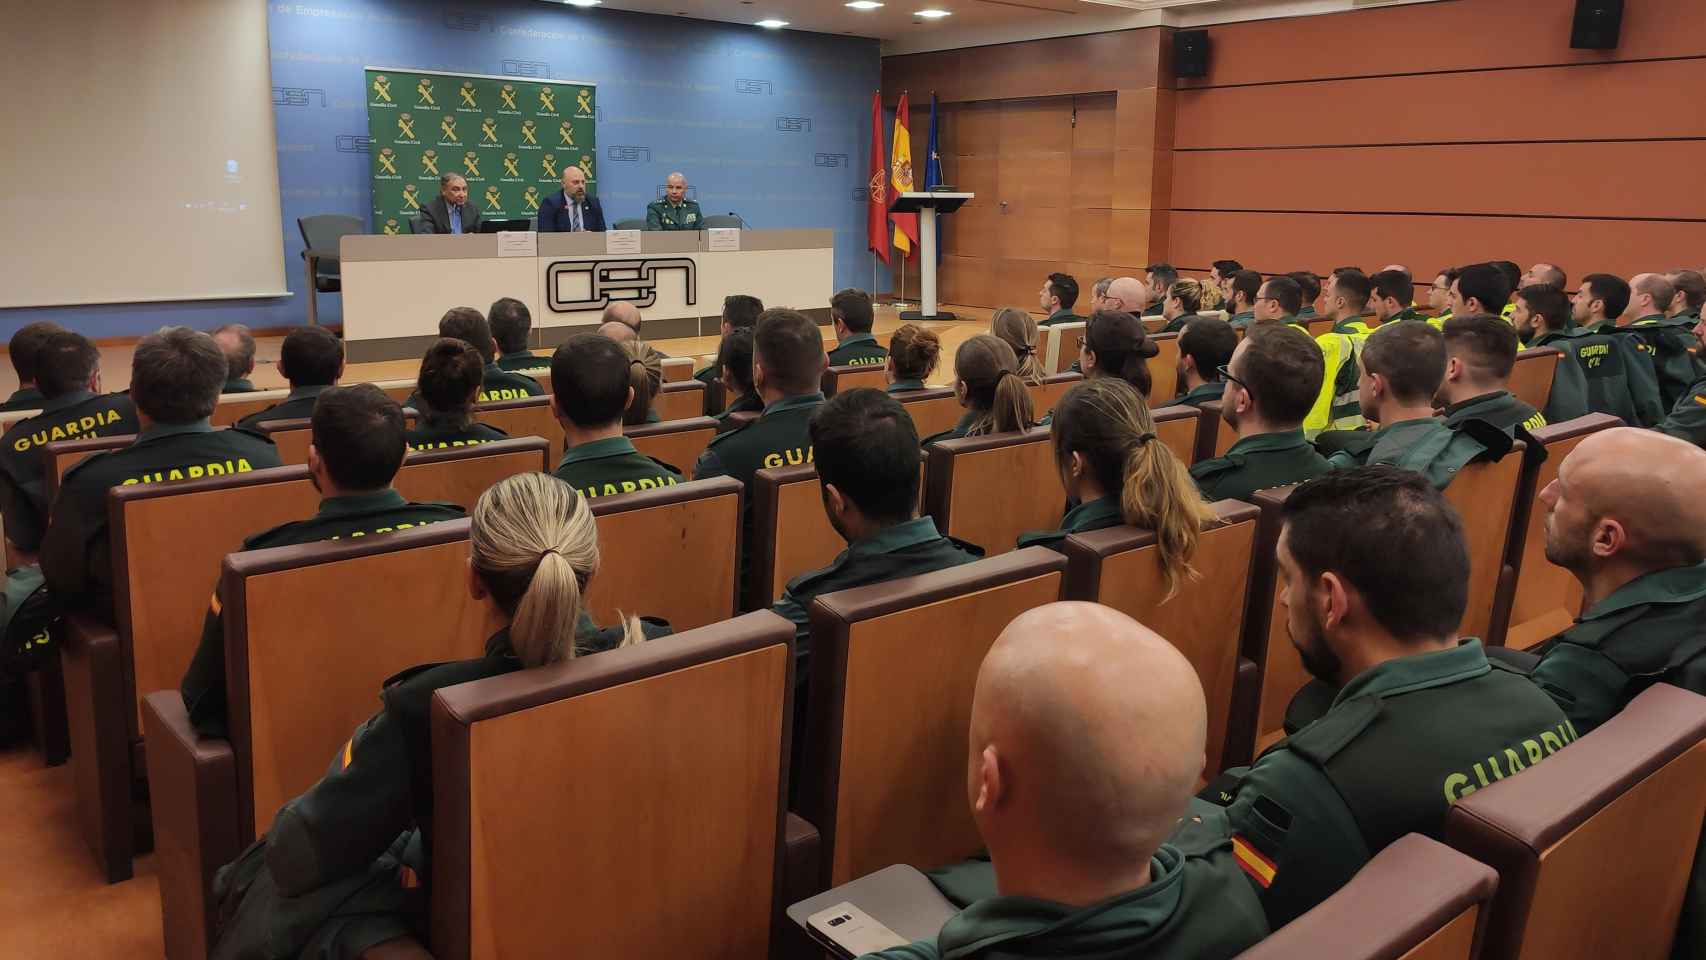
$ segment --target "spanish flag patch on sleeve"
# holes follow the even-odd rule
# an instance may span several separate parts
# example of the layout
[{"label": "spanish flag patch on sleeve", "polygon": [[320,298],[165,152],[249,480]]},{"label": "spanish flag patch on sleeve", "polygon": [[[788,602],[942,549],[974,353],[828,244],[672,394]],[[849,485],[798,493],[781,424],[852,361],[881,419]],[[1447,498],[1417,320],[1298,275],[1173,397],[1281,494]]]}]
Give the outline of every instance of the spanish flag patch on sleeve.
[{"label": "spanish flag patch on sleeve", "polygon": [[1233,853],[1240,868],[1263,889],[1268,889],[1278,872],[1274,862],[1260,852],[1242,836],[1235,834],[1232,839]]}]

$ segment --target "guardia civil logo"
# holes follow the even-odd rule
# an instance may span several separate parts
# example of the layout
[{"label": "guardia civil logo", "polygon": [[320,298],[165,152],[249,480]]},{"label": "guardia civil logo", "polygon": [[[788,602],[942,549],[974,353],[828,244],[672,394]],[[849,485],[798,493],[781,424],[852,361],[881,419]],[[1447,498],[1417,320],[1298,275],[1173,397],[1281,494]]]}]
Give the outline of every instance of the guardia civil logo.
[{"label": "guardia civil logo", "polygon": [[418,81],[416,90],[417,98],[417,107],[436,107],[437,103],[434,97],[431,78],[421,77]]},{"label": "guardia civil logo", "polygon": [[561,122],[559,129],[560,146],[575,147],[572,125],[570,121],[566,120]]},{"label": "guardia civil logo", "polygon": [[466,179],[482,179],[482,175],[479,167],[479,158],[475,151],[470,150],[465,153],[463,157],[464,174]]},{"label": "guardia civil logo", "polygon": [[560,177],[557,166],[556,158],[554,153],[546,153],[541,158],[541,163],[543,174],[546,178],[556,179]]},{"label": "guardia civil logo", "polygon": [[503,179],[507,181],[514,180],[520,180],[521,176],[518,165],[518,157],[516,153],[511,152],[506,154],[502,159],[503,171]]},{"label": "guardia civil logo", "polygon": [[521,126],[522,146],[538,146],[536,123],[532,120],[525,120]]},{"label": "guardia civil logo", "polygon": [[529,185],[524,192],[523,199],[525,206],[530,210],[539,211],[540,194],[537,186]]},{"label": "guardia civil logo", "polygon": [[591,118],[594,114],[593,107],[591,101],[592,91],[587,88],[581,88],[576,95],[576,118]]},{"label": "guardia civil logo", "polygon": [[402,193],[403,210],[420,210],[418,187],[414,183],[404,185]]},{"label": "guardia civil logo", "polygon": [[429,148],[422,155],[420,159],[422,170],[421,179],[441,176],[438,167],[438,155],[436,151]]},{"label": "guardia civil logo", "polygon": [[555,100],[556,91],[549,87],[543,87],[538,90],[539,108],[539,113],[556,116],[557,112]]},{"label": "guardia civil logo", "polygon": [[383,234],[389,236],[401,235],[401,231],[399,221],[395,218],[388,218],[385,222],[382,229]]},{"label": "guardia civil logo", "polygon": [[377,176],[382,179],[401,179],[395,164],[397,156],[394,150],[390,147],[383,147],[377,153],[377,161],[381,172]]},{"label": "guardia civil logo", "polygon": [[382,73],[374,76],[371,87],[373,96],[370,100],[370,106],[386,108],[393,108],[397,106],[393,99],[390,88],[391,79]]},{"label": "guardia civil logo", "polygon": [[497,133],[495,119],[491,117],[484,117],[481,121],[480,128],[482,145],[488,144],[501,146]]},{"label": "guardia civil logo", "polygon": [[403,112],[397,116],[397,125],[398,131],[397,142],[403,144],[415,144],[419,142],[414,131],[414,119],[411,113]]},{"label": "guardia civil logo", "polygon": [[514,84],[506,83],[498,90],[501,104],[499,111],[501,113],[511,114],[519,112],[517,101],[517,90]]},{"label": "guardia civil logo", "polygon": [[456,128],[456,117],[452,115],[445,115],[440,122],[440,144],[460,144],[460,140]]},{"label": "guardia civil logo", "polygon": [[490,185],[486,189],[484,196],[485,212],[502,214],[504,212],[500,200],[500,193],[498,187],[494,185]]},{"label": "guardia civil logo", "polygon": [[464,81],[458,91],[460,102],[458,109],[468,108],[477,110],[478,106],[476,92],[477,88],[472,81]]}]

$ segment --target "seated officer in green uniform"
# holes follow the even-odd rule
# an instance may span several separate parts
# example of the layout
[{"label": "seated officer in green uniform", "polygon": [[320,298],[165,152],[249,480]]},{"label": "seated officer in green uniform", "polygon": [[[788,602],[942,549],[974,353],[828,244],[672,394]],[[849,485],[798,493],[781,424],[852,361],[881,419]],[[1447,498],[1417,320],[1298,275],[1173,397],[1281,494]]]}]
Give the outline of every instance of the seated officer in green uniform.
[{"label": "seated officer in green uniform", "polygon": [[1667,682],[1706,694],[1706,535],[1706,452],[1669,436],[1625,427],[1589,434],[1561,463],[1557,477],[1538,496],[1545,510],[1546,559],[1570,571],[1584,589],[1584,611],[1575,624],[1541,646],[1533,679],[1556,700],[1579,732],[1585,733],[1606,721],[1652,683]]},{"label": "seated officer in green uniform", "polygon": [[[661,361],[663,355],[635,337],[617,341],[628,361],[630,378],[634,393],[623,416],[623,425],[637,425],[662,422],[655,405],[656,399],[662,388],[663,376]],[[601,325],[601,332],[612,325]]]},{"label": "seated officer in green uniform", "polygon": [[284,339],[277,368],[290,384],[291,390],[285,399],[240,419],[236,424],[238,428],[253,431],[263,422],[280,420],[305,419],[311,415],[318,396],[338,382],[343,373],[345,360],[342,340],[325,328],[314,326],[294,328]]},{"label": "seated officer in green uniform", "polygon": [[[755,325],[758,317],[764,310],[763,304],[759,299],[747,295],[738,294],[725,297],[721,315],[720,336],[725,338],[735,329],[752,329]],[[714,363],[694,373],[694,378],[708,385],[717,381],[720,376],[718,365]]]},{"label": "seated officer in green uniform", "polygon": [[94,344],[82,335],[65,330],[47,335],[33,357],[42,413],[15,423],[0,439],[0,515],[7,540],[25,553],[34,554],[40,547],[50,505],[46,498],[43,448],[50,442],[137,433],[140,429],[134,405],[128,393],[101,394],[100,356]]},{"label": "seated officer in green uniform", "polygon": [[1039,291],[1039,305],[1046,318],[1038,323],[1043,327],[1058,323],[1079,322],[1086,318],[1071,312],[1080,295],[1079,285],[1073,276],[1057,272],[1049,275]]},{"label": "seated officer in green uniform", "polygon": [[1663,409],[1671,410],[1694,383],[1706,374],[1706,366],[1692,352],[1698,344],[1691,330],[1698,321],[1687,317],[1667,317],[1664,312],[1676,296],[1669,278],[1661,274],[1646,273],[1635,276],[1631,282],[1631,301],[1628,313],[1636,318],[1626,326],[1618,327],[1613,331],[1633,341],[1636,347],[1648,356],[1654,368]]},{"label": "seated officer in green uniform", "polygon": [[180,326],[166,328],[142,338],[134,349],[130,391],[140,429],[131,446],[90,456],[66,471],[41,546],[41,568],[48,588],[68,612],[85,612],[112,623],[112,568],[106,494],[113,486],[176,481],[233,474],[283,465],[272,441],[243,430],[216,430],[209,422],[227,373],[227,360],[209,335]]},{"label": "seated officer in green uniform", "polygon": [[432,450],[481,444],[508,438],[504,431],[473,419],[472,407],[482,388],[484,361],[478,351],[465,341],[441,337],[427,351],[418,370],[416,395],[421,405],[417,410],[417,424],[407,431],[405,439],[409,450]]},{"label": "seated officer in green uniform", "polygon": [[1194,317],[1181,331],[1178,339],[1179,355],[1177,366],[1178,381],[1186,390],[1181,396],[1158,406],[1188,405],[1200,408],[1203,402],[1222,399],[1225,385],[1219,370],[1230,362],[1240,339],[1229,323],[1216,317]]},{"label": "seated officer in green uniform", "polygon": [[1706,277],[1696,270],[1682,269],[1671,272],[1665,276],[1673,288],[1673,298],[1665,313],[1673,319],[1685,319],[1696,325],[1701,319],[1703,305],[1706,305]]},{"label": "seated officer in green uniform", "polygon": [[1577,733],[1556,705],[1514,669],[1489,661],[1479,641],[1456,635],[1468,601],[1469,560],[1461,518],[1440,493],[1416,473],[1386,465],[1327,474],[1297,488],[1286,501],[1278,550],[1278,585],[1288,633],[1309,673],[1335,694],[1324,714],[1263,753],[1251,767],[1229,770],[1202,793],[1197,812],[1219,805],[1228,809],[1235,855],[1264,904],[1270,926],[1276,930],[1330,896],[1385,846],[1412,831],[1439,839],[1450,804],[1478,789],[1531,766],[1575,740]]},{"label": "seated officer in green uniform", "polygon": [[[1706,375],[1702,375],[1679,400],[1665,420],[1656,428],[1661,432],[1686,440],[1706,449]],[[1697,320],[1693,332],[1702,351],[1706,351],[1706,324]]]},{"label": "seated officer in green uniform", "polygon": [[488,324],[499,351],[496,363],[501,370],[532,376],[549,369],[549,358],[533,354],[528,347],[531,330],[531,314],[526,304],[516,299],[505,297],[494,301],[487,313]]},{"label": "seated officer in green uniform", "polygon": [[8,344],[8,354],[18,378],[19,386],[0,407],[0,412],[39,409],[43,398],[36,384],[35,355],[46,336],[65,330],[61,325],[46,321],[36,321],[23,326],[13,335]]},{"label": "seated officer in green uniform", "polygon": [[1590,412],[1588,381],[1577,355],[1577,347],[1570,334],[1586,332],[1571,330],[1571,309],[1568,297],[1561,289],[1539,284],[1526,287],[1513,294],[1511,322],[1525,348],[1551,347],[1563,354],[1554,369],[1552,386],[1546,406],[1541,412],[1548,423],[1559,423],[1583,416]]},{"label": "seated officer in green uniform", "polygon": [[[243,541],[243,551],[382,534],[463,517],[466,511],[451,503],[409,503],[391,484],[405,457],[405,425],[401,407],[371,383],[331,388],[322,394],[313,412],[307,464],[311,480],[323,497],[317,513],[308,519],[291,522],[248,537]],[[179,688],[192,723],[203,736],[225,737],[227,713],[223,604],[216,584],[198,647]]]},{"label": "seated officer in green uniform", "polygon": [[484,362],[482,389],[478,397],[478,402],[509,400],[541,395],[545,392],[539,383],[531,377],[501,368],[496,362],[497,343],[486,320],[476,308],[459,307],[450,309],[440,320],[438,336],[464,340],[479,350]]},{"label": "seated officer in green uniform", "polygon": [[256,392],[256,388],[249,379],[255,367],[256,343],[247,325],[233,323],[221,326],[213,331],[212,335],[228,359],[228,377],[221,394]]},{"label": "seated officer in green uniform", "polygon": [[1433,322],[1437,326],[1452,315],[1451,290],[1460,272],[1457,267],[1449,267],[1439,271],[1429,290],[1430,307],[1434,312]]},{"label": "seated officer in green uniform", "polygon": [[1159,558],[1171,596],[1181,582],[1195,575],[1190,563],[1203,525],[1215,517],[1200,495],[1186,467],[1156,435],[1154,421],[1143,401],[1128,384],[1113,377],[1090,378],[1070,388],[1058,403],[1050,430],[1054,458],[1069,502],[1077,504],[1065,513],[1059,529],[1023,534],[1017,547],[1037,545],[1058,549],[1067,536],[1125,524],[1155,532]]},{"label": "seated officer in green uniform", "polygon": [[1379,327],[1378,323],[1372,325],[1365,321],[1363,314],[1367,309],[1372,292],[1371,279],[1355,268],[1342,268],[1336,271],[1331,279],[1324,282],[1326,293],[1324,304],[1335,323],[1330,332],[1342,334],[1366,334]]},{"label": "seated officer in green uniform", "polygon": [[1413,306],[1414,285],[1410,274],[1402,270],[1387,269],[1368,276],[1371,292],[1370,302],[1376,323],[1366,325],[1370,330],[1382,324],[1414,320],[1426,320]]},{"label": "seated officer in green uniform", "polygon": [[1372,464],[1392,464],[1423,474],[1442,491],[1464,465],[1480,459],[1498,460],[1511,448],[1512,437],[1476,419],[1465,418],[1453,429],[1434,416],[1433,400],[1443,379],[1447,359],[1441,332],[1426,324],[1397,324],[1378,329],[1369,336],[1362,351],[1359,400],[1364,417],[1381,425],[1378,430],[1356,434],[1328,459],[1335,469]]},{"label": "seated officer in green uniform", "polygon": [[1276,276],[1265,281],[1259,289],[1256,299],[1253,303],[1254,323],[1279,323],[1303,326],[1297,319],[1296,314],[1302,303],[1301,287],[1288,276]]},{"label": "seated officer in green uniform", "polygon": [[1546,425],[1546,419],[1531,406],[1511,394],[1507,388],[1518,350],[1518,335],[1511,323],[1487,314],[1455,315],[1443,326],[1442,333],[1447,355],[1447,368],[1434,402],[1444,407],[1444,424],[1455,429],[1469,419],[1482,420],[1516,437],[1520,436],[1528,441],[1530,451],[1539,449],[1526,434]]},{"label": "seated officer in green uniform", "polygon": [[425,938],[433,874],[426,831],[434,811],[429,708],[437,689],[639,643],[654,635],[634,619],[600,631],[584,613],[583,596],[599,565],[598,534],[588,502],[561,481],[532,472],[508,477],[482,495],[471,516],[468,591],[506,625],[487,640],[483,658],[417,666],[388,679],[380,692],[381,710],[355,729],[349,741],[336,751],[323,778],[280,809],[266,833],[215,876],[213,909],[225,916],[212,955],[359,957],[377,945],[408,936]]},{"label": "seated officer in green uniform", "polygon": [[1315,305],[1322,291],[1322,280],[1317,274],[1307,270],[1299,270],[1286,274],[1298,284],[1301,292],[1302,304],[1297,313],[1297,320],[1306,322],[1319,317]]},{"label": "seated officer in green uniform", "polygon": [[967,412],[954,427],[921,439],[923,445],[945,440],[1024,430],[1035,422],[1031,396],[1018,372],[1020,363],[1006,340],[987,334],[978,334],[960,344],[955,357],[956,397]]},{"label": "seated officer in green uniform", "polygon": [[1022,613],[1001,633],[982,663],[973,696],[968,738],[967,797],[990,861],[952,869],[970,878],[937,877],[950,900],[967,904],[934,938],[869,954],[878,960],[1154,957],[1225,960],[1241,953],[1269,932],[1260,903],[1235,866],[1222,814],[1186,817],[1205,751],[1207,720],[1202,687],[1188,661],[1167,641],[1118,611],[1089,603],[1054,603]]},{"label": "seated officer in green uniform", "polygon": [[665,197],[648,203],[646,214],[646,230],[703,230],[703,219],[698,201],[686,199],[688,185],[684,174],[673,172],[666,177]]},{"label": "seated officer in green uniform", "polygon": [[1287,324],[1271,324],[1253,327],[1238,345],[1224,374],[1227,385],[1222,400],[1222,415],[1240,437],[1224,456],[1199,462],[1191,467],[1190,474],[1208,500],[1247,499],[1258,490],[1302,482],[1329,471],[1328,462],[1305,440],[1302,424],[1318,396],[1324,371],[1322,355],[1306,332]]},{"label": "seated officer in green uniform", "polygon": [[1142,313],[1143,318],[1158,317],[1164,314],[1164,303],[1171,289],[1180,279],[1178,270],[1170,264],[1162,262],[1148,265],[1145,269],[1145,283],[1149,291],[1149,305]]},{"label": "seated officer in green uniform", "polygon": [[764,405],[756,390],[752,377],[753,331],[752,327],[743,327],[726,333],[720,344],[716,362],[711,369],[719,370],[719,379],[725,395],[734,398],[725,408],[712,416],[719,421],[726,421],[731,414],[738,412],[761,412]]},{"label": "seated officer in green uniform", "polygon": [[1165,322],[1159,333],[1180,332],[1204,307],[1206,291],[1214,289],[1201,281],[1186,278],[1176,281],[1166,291],[1160,303],[1160,314]]},{"label": "seated officer in green uniform", "polygon": [[1666,409],[1662,402],[1657,374],[1643,340],[1624,337],[1615,322],[1627,309],[1631,295],[1630,286],[1618,277],[1603,273],[1586,275],[1572,301],[1572,319],[1580,329],[1567,334],[1588,381],[1590,410],[1613,414],[1632,426],[1655,426],[1663,419]]},{"label": "seated officer in green uniform", "polygon": [[928,389],[925,381],[937,367],[940,351],[940,339],[935,333],[911,323],[900,326],[892,335],[886,369],[887,392],[891,394],[913,392]]},{"label": "seated officer in green uniform", "polygon": [[872,333],[874,316],[870,295],[862,290],[846,288],[831,296],[830,307],[833,327],[838,339],[838,346],[827,355],[830,366],[880,366],[886,363],[889,351],[880,344]]},{"label": "seated officer in green uniform", "polygon": [[635,396],[646,388],[644,369],[621,345],[599,334],[578,334],[559,346],[552,357],[552,411],[563,428],[568,447],[553,474],[590,498],[669,486],[681,482],[681,472],[675,467],[640,454],[623,432],[624,417]]},{"label": "seated officer in green uniform", "polygon": [[1243,329],[1253,325],[1256,321],[1255,304],[1262,286],[1262,277],[1257,271],[1240,269],[1230,275],[1226,285],[1227,295],[1225,308],[1231,313],[1230,322],[1235,328]]}]

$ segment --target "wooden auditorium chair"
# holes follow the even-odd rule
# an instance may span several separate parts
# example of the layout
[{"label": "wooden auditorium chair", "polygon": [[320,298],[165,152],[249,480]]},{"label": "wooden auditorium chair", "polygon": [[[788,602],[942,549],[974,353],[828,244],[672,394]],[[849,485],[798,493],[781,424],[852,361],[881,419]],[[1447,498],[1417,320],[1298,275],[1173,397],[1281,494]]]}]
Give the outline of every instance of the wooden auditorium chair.
[{"label": "wooden auditorium chair", "polygon": [[[794,661],[792,624],[766,610],[657,641],[439,690],[431,707],[434,800],[430,946],[439,959],[558,956],[762,958],[769,954],[776,898],[787,889],[786,804]],[[795,834],[815,850],[815,834]]]},{"label": "wooden auditorium chair", "polygon": [[826,399],[833,396],[839,391],[862,388],[884,389],[887,385],[886,370],[883,364],[862,364],[831,366],[826,368],[821,379],[821,389]]},{"label": "wooden auditorium chair", "polygon": [[704,415],[705,409],[705,384],[690,378],[682,381],[664,382],[652,405],[662,421],[677,420]]},{"label": "wooden auditorium chair", "polygon": [[693,416],[682,419],[624,426],[623,432],[641,454],[660,460],[674,467],[686,477],[691,477],[695,463],[717,433],[717,420],[704,416]]},{"label": "wooden auditorium chair", "polygon": [[1151,380],[1151,387],[1146,399],[1150,408],[1157,408],[1178,396],[1179,332],[1154,334],[1148,338],[1158,349],[1157,354],[1145,361]]},{"label": "wooden auditorium chair", "polygon": [[1503,585],[1514,579],[1514,570],[1505,562],[1525,456],[1526,443],[1517,440],[1508,453],[1497,462],[1474,462],[1463,467],[1444,490],[1445,497],[1461,515],[1470,562],[1468,601],[1460,630],[1462,636],[1479,638],[1488,646],[1502,645],[1503,636],[1494,632],[1496,602]]},{"label": "wooden auditorium chair", "polygon": [[1222,400],[1207,400],[1200,405],[1201,414],[1197,444],[1191,463],[1224,456],[1238,438],[1236,431],[1223,415],[1224,405]]},{"label": "wooden auditorium chair", "polygon": [[1052,410],[1062,395],[1071,387],[1083,379],[1082,374],[1071,371],[1042,376],[1040,384],[1027,384],[1027,388],[1030,393],[1036,418],[1040,420]]},{"label": "wooden auditorium chair", "polygon": [[1068,372],[1079,353],[1079,340],[1087,326],[1087,321],[1077,321],[1041,327],[1036,353],[1045,376]]},{"label": "wooden auditorium chair", "polygon": [[221,395],[211,416],[211,424],[216,427],[227,427],[248,416],[268,408],[288,398],[290,391],[287,387],[243,393]]},{"label": "wooden auditorium chair", "polygon": [[822,500],[821,484],[814,464],[757,470],[750,492],[754,519],[753,540],[746,552],[748,568],[744,580],[743,609],[764,609],[780,597],[787,582],[798,574],[826,567],[847,545],[829,522]]},{"label": "wooden auditorium chair", "polygon": [[113,435],[77,440],[53,441],[39,448],[44,467],[44,497],[50,506],[56,501],[59,487],[65,473],[78,463],[97,453],[124,448],[135,442],[135,435]]},{"label": "wooden auditorium chair", "polygon": [[1508,390],[1516,397],[1538,410],[1543,410],[1549,401],[1556,369],[1563,355],[1558,349],[1551,347],[1538,347],[1519,351],[1508,382]]},{"label": "wooden auditorium chair", "polygon": [[472,409],[474,420],[503,431],[511,437],[541,437],[548,441],[548,470],[555,467],[562,456],[566,443],[562,428],[551,407],[552,397],[545,395],[511,400],[493,401],[477,404]]},{"label": "wooden auditorium chair", "polygon": [[1271,564],[1273,557],[1257,558],[1253,553],[1259,508],[1233,499],[1211,504],[1219,519],[1204,529],[1191,562],[1199,577],[1181,580],[1177,594],[1168,600],[1153,531],[1123,525],[1066,537],[1061,548],[1068,560],[1064,598],[1102,603],[1131,617],[1170,641],[1192,663],[1202,684],[1208,709],[1207,777],[1220,773],[1227,731],[1234,725],[1235,690],[1252,702],[1258,677],[1256,665],[1239,656],[1248,584],[1253,562]]},{"label": "wooden auditorium chair", "polygon": [[[677,382],[691,379],[697,367],[693,357],[666,357],[661,360],[664,382]],[[541,358],[548,363],[549,358]]]},{"label": "wooden auditorium chair", "polygon": [[1229,731],[1225,762],[1228,767],[1246,763],[1284,735],[1284,715],[1290,699],[1311,679],[1287,633],[1285,609],[1280,605],[1276,557],[1278,540],[1283,526],[1281,511],[1295,485],[1254,492],[1250,500],[1260,511],[1251,553],[1264,561],[1253,564],[1248,586],[1241,651],[1244,658],[1257,665],[1259,678],[1253,722]]},{"label": "wooden auditorium chair", "polygon": [[[281,461],[286,465],[306,464],[308,449],[312,441],[311,429],[312,425],[311,417],[266,421],[258,424],[258,431],[273,441]],[[405,427],[413,428],[419,414],[411,408],[404,408]]]},{"label": "wooden auditorium chair", "polygon": [[917,433],[920,438],[927,437],[954,427],[965,412],[959,402],[953,387],[928,387],[922,390],[900,392],[893,395],[903,406],[913,421]]},{"label": "wooden auditorium chair", "polygon": [[601,565],[586,598],[586,606],[598,624],[613,624],[621,613],[664,618],[679,632],[733,617],[737,600],[737,561],[744,487],[737,479],[725,476],[591,499],[601,547]]},{"label": "wooden auditorium chair", "polygon": [[809,605],[812,650],[805,739],[794,752],[800,759],[797,811],[822,835],[824,869],[813,892],[900,862],[925,870],[957,862],[977,852],[982,845],[968,809],[965,788],[965,752],[972,694],[981,662],[997,636],[1019,613],[1060,599],[1066,559],[1048,548],[1033,547],[941,571],[823,595]]},{"label": "wooden auditorium chair", "polygon": [[181,696],[175,689],[157,691],[144,698],[144,718],[166,954],[170,960],[205,957],[211,932],[211,889],[214,873],[266,830],[280,806],[318,781],[357,725],[374,715],[384,680],[416,664],[479,657],[489,636],[502,626],[489,604],[472,599],[467,588],[468,520],[461,519],[377,537],[289,546],[229,555],[222,566],[230,735],[226,740],[200,737],[190,724]]},{"label": "wooden auditorium chair", "polygon": [[1662,960],[1670,955],[1706,808],[1706,697],[1658,683],[1636,697],[1619,715],[1537,764],[1462,796],[1448,812],[1443,835],[1447,844],[1497,869],[1500,879],[1486,934],[1486,956],[1516,960],[1568,957],[1616,957],[1620,960]]}]

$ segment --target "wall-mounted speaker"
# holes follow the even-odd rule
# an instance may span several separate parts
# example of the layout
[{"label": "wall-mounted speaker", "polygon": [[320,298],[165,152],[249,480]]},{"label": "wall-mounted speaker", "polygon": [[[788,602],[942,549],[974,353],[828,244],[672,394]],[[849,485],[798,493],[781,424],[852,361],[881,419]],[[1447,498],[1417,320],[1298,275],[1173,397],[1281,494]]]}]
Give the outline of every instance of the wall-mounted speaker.
[{"label": "wall-mounted speaker", "polygon": [[1571,47],[1578,49],[1613,49],[1618,45],[1624,5],[1623,0],[1577,0],[1572,27]]},{"label": "wall-mounted speaker", "polygon": [[1205,30],[1181,31],[1174,32],[1173,38],[1174,48],[1174,73],[1177,78],[1200,78],[1208,75],[1211,44],[1209,33]]}]

